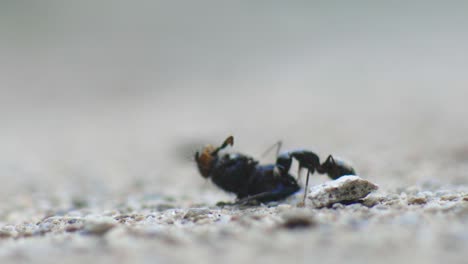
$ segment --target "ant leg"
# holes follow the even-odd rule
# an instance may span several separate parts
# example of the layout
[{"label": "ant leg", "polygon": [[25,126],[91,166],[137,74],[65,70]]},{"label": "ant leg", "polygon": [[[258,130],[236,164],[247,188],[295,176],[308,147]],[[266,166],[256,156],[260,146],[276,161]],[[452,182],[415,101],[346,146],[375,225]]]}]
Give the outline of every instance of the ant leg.
[{"label": "ant leg", "polygon": [[276,154],[275,158],[278,158],[279,153],[282,146],[282,141],[280,140],[274,144],[265,151],[262,153],[261,158],[263,158],[271,151],[276,147]]},{"label": "ant leg", "polygon": [[306,197],[307,195],[308,187],[310,172],[310,170],[308,170],[307,173],[306,183],[304,193],[303,199],[302,203],[305,204]]},{"label": "ant leg", "polygon": [[276,159],[279,155],[282,145],[283,144],[281,140],[276,143],[277,145],[276,154],[275,152],[275,157]]},{"label": "ant leg", "polygon": [[281,200],[297,192],[298,188],[292,186],[290,187],[285,187],[278,191],[265,192],[253,195],[240,199],[235,203],[237,204],[247,204],[254,201],[262,202],[266,202],[275,201]]},{"label": "ant leg", "polygon": [[257,201],[262,198],[266,197],[269,193],[268,192],[264,192],[262,193],[250,196],[248,196],[244,198],[238,200],[234,203],[236,204],[243,205],[251,203],[249,202]]}]

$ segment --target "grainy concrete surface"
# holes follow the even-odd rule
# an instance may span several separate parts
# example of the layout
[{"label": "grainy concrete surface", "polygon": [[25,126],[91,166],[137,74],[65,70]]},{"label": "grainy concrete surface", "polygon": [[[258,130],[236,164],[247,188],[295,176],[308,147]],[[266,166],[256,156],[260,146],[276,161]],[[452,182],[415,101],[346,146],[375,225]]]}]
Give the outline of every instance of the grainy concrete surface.
[{"label": "grainy concrete surface", "polygon": [[[0,230],[0,263],[321,263],[468,263],[468,106],[467,4],[463,1],[447,3],[440,1],[298,1],[84,1],[1,1],[0,6]],[[285,149],[304,148],[315,150],[322,159],[332,153],[351,161],[360,176],[379,186],[379,190],[359,204],[346,205],[336,204],[329,208],[295,208],[301,194],[282,202],[254,207],[216,207],[218,201],[233,201],[234,197],[218,189],[198,175],[193,160],[194,152],[207,143],[218,144],[228,135],[235,135],[234,150],[259,158],[262,152],[280,139]],[[324,175],[313,175],[310,185],[318,185],[328,180]],[[272,162],[273,156],[267,156],[261,162]]]}]

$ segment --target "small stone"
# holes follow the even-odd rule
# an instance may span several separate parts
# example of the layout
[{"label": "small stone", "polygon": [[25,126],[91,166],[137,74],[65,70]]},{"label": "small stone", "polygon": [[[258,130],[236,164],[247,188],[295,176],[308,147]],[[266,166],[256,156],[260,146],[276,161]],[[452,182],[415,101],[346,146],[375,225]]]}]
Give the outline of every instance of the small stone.
[{"label": "small stone", "polygon": [[203,225],[208,224],[213,222],[208,218],[201,218],[203,219],[199,219],[196,221],[197,225]]},{"label": "small stone", "polygon": [[336,203],[332,205],[332,208],[335,209],[342,209],[346,206],[340,203]]},{"label": "small stone", "polygon": [[365,198],[363,201],[363,205],[369,207],[373,207],[384,202],[387,199],[385,195],[377,193],[372,193],[365,197]]},{"label": "small stone", "polygon": [[105,234],[110,230],[116,226],[115,222],[103,220],[104,221],[93,221],[93,220],[85,223],[83,231],[85,232],[83,233],[101,236]]},{"label": "small stone", "polygon": [[331,206],[336,203],[342,203],[346,204],[358,201],[366,196],[373,191],[378,189],[378,186],[372,183],[357,176],[342,176],[336,180],[327,182],[321,185],[316,186],[312,187],[308,197],[312,202],[313,206],[318,208],[327,207]]},{"label": "small stone", "polygon": [[30,237],[37,233],[36,231],[38,230],[37,226],[29,223],[30,224],[23,224],[16,226],[17,235],[20,237]]},{"label": "small stone", "polygon": [[409,205],[419,205],[426,204],[427,202],[427,198],[424,196],[411,196],[410,198],[409,196],[407,200]]},{"label": "small stone", "polygon": [[56,225],[56,223],[52,222],[45,222],[38,225],[38,229],[36,231],[37,234],[45,234],[52,231],[53,229]]},{"label": "small stone", "polygon": [[407,201],[409,205],[420,205],[428,203],[431,198],[432,200],[433,194],[432,192],[420,192],[418,193],[407,197]]},{"label": "small stone", "polygon": [[81,224],[70,224],[72,225],[67,225],[65,228],[65,232],[70,232],[70,233],[78,231],[82,229],[83,229],[83,225]]},{"label": "small stone", "polygon": [[277,206],[278,213],[279,212],[287,212],[291,210],[292,208],[292,206],[288,204],[281,204]]},{"label": "small stone", "polygon": [[427,199],[425,195],[422,195],[421,193],[417,193],[419,194],[413,195],[407,198],[408,204],[410,205],[421,204],[425,204],[427,203]]},{"label": "small stone", "polygon": [[284,221],[281,225],[282,228],[291,229],[296,229],[309,228],[314,226],[317,224],[315,219],[311,212],[303,210],[297,209],[284,213],[282,217]]},{"label": "small stone", "polygon": [[453,201],[459,198],[459,196],[455,194],[447,194],[449,195],[445,195],[439,198],[443,201]]},{"label": "small stone", "polygon": [[126,219],[130,218],[130,215],[124,214],[122,215],[118,215],[114,217],[115,220],[121,223],[124,222],[125,222]]},{"label": "small stone", "polygon": [[145,218],[145,216],[141,214],[134,214],[133,216],[132,214],[132,219],[134,219],[136,221],[143,221]]},{"label": "small stone", "polygon": [[209,217],[210,211],[209,209],[203,208],[191,208],[193,209],[189,209],[185,214],[183,218],[191,221],[196,222],[202,219]]},{"label": "small stone", "polygon": [[172,219],[167,219],[163,222],[170,225],[174,224],[174,220]]},{"label": "small stone", "polygon": [[12,226],[5,226],[0,229],[0,238],[5,238],[14,237],[16,234],[17,233],[14,227]]},{"label": "small stone", "polygon": [[377,204],[374,208],[378,210],[389,210],[389,206],[381,204],[378,205]]}]

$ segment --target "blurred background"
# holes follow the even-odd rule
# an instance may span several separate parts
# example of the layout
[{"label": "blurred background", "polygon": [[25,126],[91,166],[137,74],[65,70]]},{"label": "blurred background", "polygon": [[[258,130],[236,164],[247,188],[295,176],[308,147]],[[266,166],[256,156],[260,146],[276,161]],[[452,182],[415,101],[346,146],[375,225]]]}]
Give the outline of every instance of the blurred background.
[{"label": "blurred background", "polygon": [[[468,91],[468,5],[466,1],[388,1],[384,3],[373,1],[206,1],[48,1],[5,0],[0,2],[0,173],[2,197],[30,192],[108,195],[142,191],[178,195],[192,195],[197,200],[203,200],[207,193],[224,194],[203,180],[195,169],[192,157],[196,149],[208,143],[218,144],[229,134],[236,136],[235,150],[257,157],[277,140],[283,140],[285,149],[302,147],[315,150],[324,158],[331,152],[352,161],[360,174],[386,188],[433,182],[444,184],[467,184],[468,132],[466,99]],[[325,176],[316,176],[314,182],[326,181]],[[272,156],[262,161],[273,161]]]}]

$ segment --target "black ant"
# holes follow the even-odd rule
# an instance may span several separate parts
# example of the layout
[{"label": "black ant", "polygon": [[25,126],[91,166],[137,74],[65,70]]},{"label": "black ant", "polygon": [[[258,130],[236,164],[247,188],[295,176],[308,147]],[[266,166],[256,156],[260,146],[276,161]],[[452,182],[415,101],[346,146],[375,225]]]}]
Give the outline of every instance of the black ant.
[{"label": "black ant", "polygon": [[267,202],[281,200],[297,192],[300,188],[298,182],[289,172],[293,158],[297,160],[299,164],[299,177],[302,169],[307,169],[307,176],[303,203],[304,203],[308,186],[309,175],[316,171],[321,174],[328,174],[329,178],[336,179],[345,175],[355,175],[354,169],[348,164],[329,155],[325,161],[321,164],[317,155],[311,151],[305,150],[297,150],[279,153],[281,142],[277,142],[277,159],[275,164],[263,165],[259,165],[259,162],[250,157],[239,153],[218,155],[221,150],[234,144],[234,140],[233,136],[229,136],[219,147],[215,148],[210,145],[204,147],[201,153],[195,152],[195,158],[200,174],[205,178],[211,178],[212,182],[225,191],[235,193],[238,199],[237,203],[247,203],[252,201]]}]

